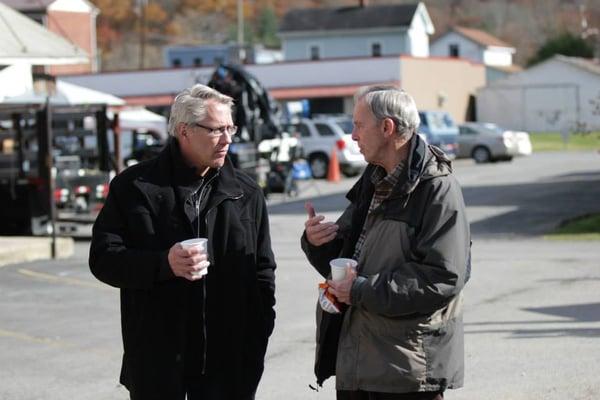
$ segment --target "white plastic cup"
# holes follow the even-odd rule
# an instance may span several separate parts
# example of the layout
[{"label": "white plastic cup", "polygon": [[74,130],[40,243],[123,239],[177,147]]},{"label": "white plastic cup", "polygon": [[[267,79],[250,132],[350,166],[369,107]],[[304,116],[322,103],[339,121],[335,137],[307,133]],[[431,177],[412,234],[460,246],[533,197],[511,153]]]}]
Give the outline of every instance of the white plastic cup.
[{"label": "white plastic cup", "polygon": [[181,242],[182,247],[188,249],[186,248],[196,247],[196,246],[200,247],[201,251],[206,252],[208,239],[206,238],[192,238],[194,239],[189,239]]},{"label": "white plastic cup", "polygon": [[337,281],[342,280],[346,277],[347,267],[350,266],[355,269],[357,268],[357,261],[353,259],[345,258],[337,258],[330,261],[331,272],[333,281]]},{"label": "white plastic cup", "polygon": [[[208,238],[194,238],[183,241],[179,244],[185,249],[196,247],[198,247],[201,253],[207,253],[207,246]],[[202,269],[195,274],[195,276],[202,276],[208,274],[208,267]]]}]

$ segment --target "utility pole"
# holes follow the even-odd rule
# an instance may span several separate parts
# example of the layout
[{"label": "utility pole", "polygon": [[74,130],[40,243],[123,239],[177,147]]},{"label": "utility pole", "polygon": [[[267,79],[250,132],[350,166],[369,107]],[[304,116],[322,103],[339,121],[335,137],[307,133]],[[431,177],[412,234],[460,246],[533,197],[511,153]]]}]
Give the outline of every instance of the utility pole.
[{"label": "utility pole", "polygon": [[595,36],[595,40],[593,42],[594,57],[600,57],[600,29],[593,27],[589,27],[586,14],[586,6],[585,2],[579,3],[581,35],[580,33],[581,39],[588,40],[591,36]]},{"label": "utility pole", "polygon": [[139,33],[140,37],[139,38],[140,42],[139,55],[139,68],[140,70],[144,68],[145,55],[146,29],[146,16],[145,11],[148,1],[149,0],[138,0],[139,10]]},{"label": "utility pole", "polygon": [[238,56],[239,62],[240,64],[244,63],[246,56],[244,45],[244,25],[243,4],[243,0],[237,0],[237,34]]}]

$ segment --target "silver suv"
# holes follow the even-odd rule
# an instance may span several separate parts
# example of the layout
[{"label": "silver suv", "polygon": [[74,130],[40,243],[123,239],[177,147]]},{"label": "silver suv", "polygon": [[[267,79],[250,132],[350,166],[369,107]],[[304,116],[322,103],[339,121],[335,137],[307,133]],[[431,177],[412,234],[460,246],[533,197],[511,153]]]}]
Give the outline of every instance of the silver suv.
[{"label": "silver suv", "polygon": [[347,115],[335,116],[324,116],[316,116],[312,119],[302,118],[287,125],[284,129],[291,134],[298,136],[301,142],[304,154],[309,161],[313,177],[321,179],[327,176],[330,158],[335,149],[342,173],[347,176],[355,176],[361,172],[367,164],[356,142],[352,140],[351,136],[353,125],[351,118]]}]

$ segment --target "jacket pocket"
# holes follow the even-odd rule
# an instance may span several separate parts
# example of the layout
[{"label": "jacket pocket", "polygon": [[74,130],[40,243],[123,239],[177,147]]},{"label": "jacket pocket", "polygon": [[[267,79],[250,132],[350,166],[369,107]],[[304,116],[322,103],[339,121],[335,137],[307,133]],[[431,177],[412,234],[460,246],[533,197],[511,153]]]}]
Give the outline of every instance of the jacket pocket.
[{"label": "jacket pocket", "polygon": [[413,321],[404,319],[392,318],[371,314],[366,315],[362,322],[359,333],[360,341],[360,352],[357,365],[360,365],[359,377],[363,382],[377,385],[381,391],[389,391],[393,388],[405,391],[418,391],[420,383],[424,381],[426,376],[426,359],[423,349],[422,338],[413,328]]}]

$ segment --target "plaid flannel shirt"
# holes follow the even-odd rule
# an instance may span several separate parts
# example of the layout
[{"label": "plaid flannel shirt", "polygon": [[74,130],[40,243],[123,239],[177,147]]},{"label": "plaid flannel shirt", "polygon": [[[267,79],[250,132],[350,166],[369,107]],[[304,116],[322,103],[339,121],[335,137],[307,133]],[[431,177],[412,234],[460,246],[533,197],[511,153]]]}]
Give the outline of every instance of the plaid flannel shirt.
[{"label": "plaid flannel shirt", "polygon": [[374,170],[370,178],[375,187],[375,189],[369,208],[366,220],[364,224],[360,235],[355,247],[354,253],[352,258],[358,260],[368,231],[373,222],[372,211],[379,207],[386,198],[390,196],[394,187],[400,179],[403,169],[404,171],[405,162],[401,161],[388,175],[383,167],[379,167]]}]

